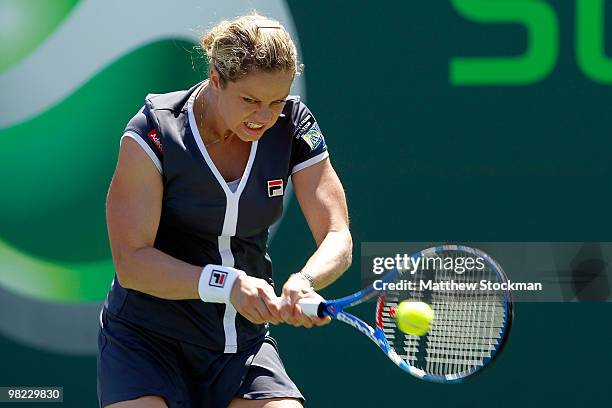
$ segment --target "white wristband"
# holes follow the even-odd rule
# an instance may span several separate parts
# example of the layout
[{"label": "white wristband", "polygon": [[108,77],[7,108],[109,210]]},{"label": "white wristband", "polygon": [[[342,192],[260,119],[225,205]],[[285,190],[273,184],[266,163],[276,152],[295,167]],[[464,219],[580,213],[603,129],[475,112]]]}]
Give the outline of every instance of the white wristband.
[{"label": "white wristband", "polygon": [[201,273],[199,281],[198,290],[200,298],[205,302],[229,304],[232,288],[237,277],[242,274],[247,275],[244,271],[235,268],[219,265],[209,264],[204,267]]}]

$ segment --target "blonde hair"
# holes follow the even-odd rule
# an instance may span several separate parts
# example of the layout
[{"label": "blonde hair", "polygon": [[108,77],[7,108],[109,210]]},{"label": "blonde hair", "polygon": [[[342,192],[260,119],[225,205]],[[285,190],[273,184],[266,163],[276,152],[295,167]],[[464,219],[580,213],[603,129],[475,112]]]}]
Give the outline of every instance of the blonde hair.
[{"label": "blonde hair", "polygon": [[219,74],[222,87],[229,81],[234,82],[255,71],[273,72],[278,71],[291,71],[299,75],[303,70],[303,65],[297,63],[297,50],[288,33],[278,21],[254,13],[239,17],[232,21],[222,21],[202,36],[200,44],[207,58],[210,67],[214,66]]}]

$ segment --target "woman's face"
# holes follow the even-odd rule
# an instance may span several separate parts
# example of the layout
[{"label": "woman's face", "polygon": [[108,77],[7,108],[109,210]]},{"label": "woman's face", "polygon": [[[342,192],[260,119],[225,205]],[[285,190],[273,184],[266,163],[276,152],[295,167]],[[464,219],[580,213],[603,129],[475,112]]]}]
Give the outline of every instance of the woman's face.
[{"label": "woman's face", "polygon": [[[269,72],[256,71],[237,81],[227,83],[224,89],[217,84],[212,85],[218,92],[218,112],[223,121],[223,127],[235,134],[242,140],[247,142],[259,140],[264,132],[273,126],[281,113],[294,78],[294,73],[289,71]],[[215,80],[211,75],[211,80],[214,84]]]}]

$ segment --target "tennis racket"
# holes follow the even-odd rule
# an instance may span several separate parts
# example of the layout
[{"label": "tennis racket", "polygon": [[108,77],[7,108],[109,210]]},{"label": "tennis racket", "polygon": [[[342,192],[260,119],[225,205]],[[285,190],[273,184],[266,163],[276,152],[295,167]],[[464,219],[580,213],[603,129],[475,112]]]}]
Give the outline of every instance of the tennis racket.
[{"label": "tennis racket", "polygon": [[[298,301],[304,313],[311,316],[323,317],[328,316],[348,324],[372,340],[398,367],[420,379],[441,383],[459,382],[480,372],[500,355],[508,337],[513,318],[513,305],[506,275],[498,263],[481,250],[459,245],[442,245],[423,250],[410,256],[412,267],[402,270],[395,268],[380,277],[380,281],[350,296],[322,302],[305,299]],[[398,329],[394,316],[395,309],[400,302],[409,299],[428,303],[436,313],[429,332],[421,337],[406,334]],[[345,309],[362,303],[377,296],[373,327],[357,317],[347,313]],[[445,267],[451,264],[458,265],[467,258],[478,259],[481,267],[459,273],[454,269]],[[379,290],[384,283],[387,289],[390,283],[405,283],[409,281],[414,282],[413,290]],[[457,288],[463,283],[463,288],[448,289],[450,281],[455,281]],[[447,290],[436,290],[436,282],[439,286],[446,282]],[[423,286],[420,281],[432,283]],[[489,282],[484,288],[481,282]]]}]

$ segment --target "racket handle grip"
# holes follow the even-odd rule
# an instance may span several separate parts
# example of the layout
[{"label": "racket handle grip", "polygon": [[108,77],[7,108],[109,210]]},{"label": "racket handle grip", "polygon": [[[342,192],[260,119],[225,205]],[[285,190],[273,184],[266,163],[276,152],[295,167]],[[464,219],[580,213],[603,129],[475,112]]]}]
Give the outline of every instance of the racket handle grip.
[{"label": "racket handle grip", "polygon": [[323,312],[323,307],[324,303],[316,299],[305,298],[298,300],[298,304],[302,309],[303,313],[308,316],[315,317],[324,317]]}]

